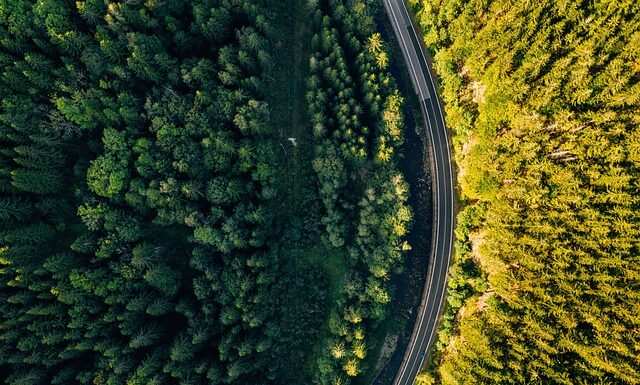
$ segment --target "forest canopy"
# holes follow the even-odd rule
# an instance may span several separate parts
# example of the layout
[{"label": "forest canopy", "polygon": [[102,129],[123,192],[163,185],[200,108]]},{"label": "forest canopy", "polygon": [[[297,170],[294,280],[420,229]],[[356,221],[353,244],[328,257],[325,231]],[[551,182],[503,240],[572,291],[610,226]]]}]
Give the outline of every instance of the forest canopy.
[{"label": "forest canopy", "polygon": [[443,384],[640,384],[640,183],[640,4],[636,1],[450,1],[412,0],[428,46],[433,50],[435,67],[440,77],[448,125],[453,131],[464,208],[458,216],[456,262],[450,273],[448,307],[440,334],[436,378],[422,377],[425,382],[433,380]]},{"label": "forest canopy", "polygon": [[303,82],[303,133],[297,139],[303,154],[284,138],[274,112],[300,102],[274,95],[272,83],[290,81],[276,56],[293,49],[283,36],[287,14],[282,1],[207,0],[128,1],[0,0],[0,349],[0,380],[12,385],[87,384],[99,385],[182,384],[348,383],[367,370],[368,332],[386,317],[393,290],[389,279],[401,269],[412,214],[406,204],[408,189],[397,163],[402,137],[401,98],[388,71],[388,53],[375,24],[381,6],[373,1],[325,0],[305,5],[312,31]]}]

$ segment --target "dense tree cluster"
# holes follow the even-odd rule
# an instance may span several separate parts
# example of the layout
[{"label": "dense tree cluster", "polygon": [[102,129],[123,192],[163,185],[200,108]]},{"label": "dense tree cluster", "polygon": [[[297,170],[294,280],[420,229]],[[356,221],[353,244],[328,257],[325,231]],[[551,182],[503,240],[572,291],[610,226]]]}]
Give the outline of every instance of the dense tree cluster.
[{"label": "dense tree cluster", "polygon": [[344,293],[338,301],[340,306],[332,312],[329,322],[330,336],[324,344],[324,353],[318,360],[321,382],[339,384],[347,382],[365,369],[362,362],[368,351],[366,343],[367,328],[385,317],[386,306],[391,297],[388,280],[399,267],[403,251],[410,247],[403,240],[412,216],[406,204],[408,188],[398,169],[393,150],[402,143],[401,98],[387,69],[388,57],[380,34],[375,31],[374,21],[380,5],[373,2],[360,2],[353,4],[337,0],[321,1],[314,17],[319,32],[313,37],[313,53],[311,57],[307,97],[315,144],[313,166],[318,178],[320,194],[325,210],[323,221],[328,241],[335,247],[347,247],[350,270],[344,284]]},{"label": "dense tree cluster", "polygon": [[[387,70],[388,55],[373,20],[380,7],[373,2],[319,1],[314,22],[316,29],[309,82],[309,132],[313,131],[309,201],[314,209],[303,220],[318,220],[306,230],[304,247],[345,257],[346,277],[329,277],[321,266],[302,266],[291,249],[294,218],[281,219],[282,154],[272,124],[267,85],[273,63],[275,5],[267,1],[221,0],[114,1],[0,0],[0,339],[0,380],[12,385],[87,384],[103,385],[334,382],[363,371],[367,330],[384,316],[392,294],[388,280],[399,268],[411,215],[406,205],[407,189],[394,152],[402,142],[402,101]],[[338,286],[339,298],[330,304],[329,288]]]},{"label": "dense tree cluster", "polygon": [[269,29],[262,7],[249,1],[212,1],[122,2],[45,0],[39,2],[6,0],[0,4],[2,127],[1,270],[0,371],[8,384],[70,384],[226,383],[268,377],[274,369],[269,349],[278,332],[271,329],[273,307],[268,303],[275,278],[273,257],[268,248],[269,220],[264,203],[274,196],[273,146],[266,125],[269,107],[262,101],[264,68],[270,64],[266,37]]},{"label": "dense tree cluster", "polygon": [[[462,307],[456,335],[442,341],[446,347],[436,375],[443,384],[640,384],[639,342],[640,318],[639,224],[640,120],[640,4],[635,1],[551,2],[515,2],[497,1],[413,1],[419,8],[418,18],[425,30],[426,43],[435,49],[435,66],[441,76],[448,123],[454,129],[462,192],[469,205],[460,215],[458,227],[460,266],[454,275],[453,306]],[[481,270],[482,278],[471,268],[465,273],[461,267],[474,261]]]}]

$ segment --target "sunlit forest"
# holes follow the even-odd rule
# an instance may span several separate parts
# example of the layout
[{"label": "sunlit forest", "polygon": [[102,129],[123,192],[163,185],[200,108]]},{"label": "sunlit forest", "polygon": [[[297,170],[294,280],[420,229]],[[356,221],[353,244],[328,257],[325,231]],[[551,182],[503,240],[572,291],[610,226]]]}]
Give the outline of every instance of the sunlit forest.
[{"label": "sunlit forest", "polygon": [[[399,92],[409,81],[399,51],[386,41],[392,30],[379,0],[0,0],[0,383],[15,385],[370,384],[380,368],[385,337],[398,332],[413,310],[403,308],[397,292],[411,247],[407,240],[414,220],[404,170],[405,116],[418,115],[414,96]],[[459,200],[453,261],[448,280],[447,301],[435,344],[418,379],[418,385],[552,384],[573,385],[640,385],[640,3],[635,0],[594,1],[410,0],[437,74],[447,124],[453,135]]]},{"label": "sunlit forest", "polygon": [[500,1],[412,0],[427,45],[434,55],[434,65],[440,78],[448,125],[455,133],[454,143],[463,209],[458,216],[455,264],[450,273],[448,303],[432,368],[419,379],[424,384],[640,384],[640,113],[640,3],[633,0],[603,1],[548,1],[520,2]]},{"label": "sunlit forest", "polygon": [[[369,333],[388,317],[393,291],[391,278],[401,270],[412,213],[406,204],[408,187],[398,167],[399,148],[403,141],[402,99],[390,74],[388,48],[376,28],[381,6],[376,1],[125,0],[0,0],[0,381],[11,385],[90,384],[94,385],[225,384],[348,384],[370,371],[380,345]],[[290,33],[295,17],[305,34]]]}]

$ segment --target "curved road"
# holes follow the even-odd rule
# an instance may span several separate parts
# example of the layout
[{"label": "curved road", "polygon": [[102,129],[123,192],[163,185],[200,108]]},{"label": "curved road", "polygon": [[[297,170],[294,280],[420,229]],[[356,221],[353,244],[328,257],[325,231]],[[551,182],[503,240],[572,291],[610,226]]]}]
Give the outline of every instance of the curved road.
[{"label": "curved road", "polygon": [[430,347],[437,337],[436,329],[443,306],[446,289],[447,274],[451,258],[454,226],[454,205],[453,170],[449,142],[441,107],[423,48],[409,13],[403,0],[382,0],[392,25],[406,63],[415,90],[418,97],[430,141],[431,168],[433,177],[433,228],[431,252],[428,272],[421,303],[412,334],[400,368],[394,380],[394,385],[411,385],[423,363]]}]

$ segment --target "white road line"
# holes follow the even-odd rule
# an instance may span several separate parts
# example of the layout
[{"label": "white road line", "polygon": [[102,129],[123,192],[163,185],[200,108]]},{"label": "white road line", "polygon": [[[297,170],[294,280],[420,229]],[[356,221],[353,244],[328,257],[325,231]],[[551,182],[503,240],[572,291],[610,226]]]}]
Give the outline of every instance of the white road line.
[{"label": "white road line", "polygon": [[[416,71],[411,59],[407,45],[402,36],[400,24],[390,1],[388,9],[389,9],[393,18],[398,31],[397,36],[405,48],[405,58],[411,68],[415,78],[414,77],[415,86],[421,96],[421,102],[424,103],[424,96],[421,89],[420,89]],[[402,380],[407,369],[407,365],[405,365],[396,377],[397,379]],[[414,344],[410,348],[407,358],[411,358],[414,353],[416,345],[414,340]],[[418,330],[420,330],[423,322],[424,322],[424,314],[423,312],[418,322]],[[433,277],[435,269],[431,269],[431,274],[429,278],[429,288],[434,278]],[[435,144],[432,135],[430,135],[433,147],[435,151]],[[426,118],[428,124],[431,125]],[[437,235],[436,240],[437,242]]]},{"label": "white road line", "polygon": [[[445,145],[448,158],[449,178],[451,181],[449,188],[451,202],[450,207],[450,229],[453,230],[454,221],[453,216],[454,208],[453,171],[451,163],[451,155],[449,147],[449,140],[448,135],[444,121],[444,115],[440,104],[437,99],[435,103],[440,114],[439,120],[442,124]],[[403,38],[396,14],[390,0],[388,8],[398,29],[397,33],[398,37],[407,52],[403,55],[410,66],[414,76],[414,85],[422,97],[423,95],[418,80],[415,68],[412,62],[407,45]],[[436,232],[434,246],[432,253],[431,273],[429,278],[427,298],[424,305],[427,305],[430,301],[432,292],[431,287],[435,271],[435,255],[440,243],[439,238],[440,222],[436,227]],[[438,173],[439,167],[438,156],[436,156],[436,151],[442,154],[442,148],[436,150],[434,134],[438,129],[437,124],[434,131],[428,116],[425,117],[430,130],[430,135],[432,146],[434,152],[435,186],[438,187]],[[420,53],[426,63],[426,57],[419,38],[411,21],[411,18],[403,1],[399,1],[411,27],[411,31],[418,42]],[[445,235],[445,241],[449,242],[446,262],[445,275],[449,268],[451,256],[453,239],[452,230]],[[435,320],[427,341],[427,347],[431,345],[434,333],[435,333],[437,320]],[[440,190],[439,188],[435,195],[437,203],[433,205],[436,208],[438,215],[433,216],[439,220],[439,214]],[[435,310],[438,314],[441,310],[446,290],[443,290],[439,299],[438,306]],[[431,82],[431,90],[429,90],[429,85],[426,84],[428,92],[436,91],[431,72],[427,67],[427,72]],[[397,377],[399,383],[402,381],[408,365],[405,366]],[[422,317],[419,321],[418,328],[413,330],[420,330],[426,313],[422,313]],[[409,352],[408,359],[412,356],[416,346],[415,341]],[[437,94],[430,98],[434,116],[436,112],[433,99]],[[415,369],[415,361],[413,361],[410,372],[410,376]],[[426,102],[423,97],[421,101],[428,115],[426,108]],[[433,313],[433,307],[428,311],[430,318]],[[442,273],[442,265],[439,265],[439,277]],[[424,343],[425,335],[420,342],[421,347]],[[425,357],[420,360],[420,367],[423,364]],[[447,278],[446,275],[444,278],[446,283]],[[416,49],[416,56],[419,54]]]},{"label": "white road line", "polygon": [[[388,6],[397,28],[397,36],[403,45],[406,52],[404,56],[406,60],[409,64],[415,77],[414,81],[414,85],[422,97],[420,101],[424,104],[425,114],[426,112],[426,101],[420,88],[417,74],[406,43],[402,35],[400,26],[392,4],[389,1]],[[425,309],[428,307],[433,279],[435,275],[435,259],[437,247],[439,243],[439,236],[440,226],[436,226],[436,230],[434,246],[432,252],[431,266],[429,279],[427,287],[429,291],[425,303]],[[434,154],[435,171],[434,175],[435,179],[435,186],[438,186],[438,158],[435,153],[437,150],[433,133],[434,129],[431,125],[428,116],[424,115],[431,132],[430,136],[432,147]],[[435,209],[436,213],[433,218],[438,218],[440,211],[439,205],[440,197],[440,189],[437,189],[436,196],[436,204],[432,205]],[[401,383],[408,367],[406,364],[396,377]],[[422,313],[418,323],[418,328],[414,330],[421,330],[425,317],[425,313]],[[415,340],[410,349],[407,357],[410,359],[414,353],[416,346]],[[415,367],[415,361],[412,360],[410,375]],[[424,345],[424,334],[420,340],[420,346]],[[420,47],[421,52],[424,58],[424,53]],[[417,52],[414,47],[415,54],[417,58]],[[419,39],[416,40],[420,46]],[[421,363],[425,360],[423,356]],[[433,311],[429,311],[430,316]],[[410,17],[407,21],[411,22]],[[411,26],[414,34],[413,26]],[[437,130],[437,126],[434,128]]]},{"label": "white road line", "polygon": [[[444,115],[440,104],[438,100],[435,101],[440,113],[440,120],[441,120],[445,138],[447,154],[449,161],[451,158],[448,135],[444,119]],[[454,194],[453,187],[453,172],[451,162],[448,162],[451,179],[450,187],[451,199],[451,226],[452,230],[455,222],[453,219],[454,206],[453,201]],[[449,267],[453,241],[452,236],[450,238],[447,262],[447,271]],[[419,48],[422,56],[426,59],[422,46],[414,28],[412,26],[412,31],[414,35],[419,43]],[[435,84],[430,70],[427,70],[434,92],[435,90]],[[403,1],[399,1],[402,3],[402,7],[407,17],[411,20],[409,13]],[[446,290],[443,290],[438,307],[441,308]],[[432,338],[435,328],[433,328],[429,341]],[[431,97],[432,103],[434,98]]]},{"label": "white road line", "polygon": [[[418,86],[417,79],[418,79],[416,70],[415,69],[412,62],[408,56],[406,61],[410,64],[412,72],[414,76],[414,80],[416,83],[416,87],[421,97],[421,99],[425,99],[424,98],[421,88]],[[389,9],[390,9],[392,14],[393,14],[394,21],[399,32],[400,34],[400,27],[398,23],[398,21],[392,6],[390,4]],[[402,38],[403,37],[399,36],[399,39],[402,43],[405,49],[406,55],[409,56],[409,50],[406,44]]]}]

